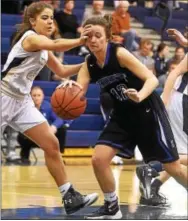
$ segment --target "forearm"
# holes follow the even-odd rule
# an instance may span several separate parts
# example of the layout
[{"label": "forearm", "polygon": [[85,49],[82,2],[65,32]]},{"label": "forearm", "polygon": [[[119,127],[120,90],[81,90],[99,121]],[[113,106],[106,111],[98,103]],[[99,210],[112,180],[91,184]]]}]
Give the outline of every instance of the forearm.
[{"label": "forearm", "polygon": [[139,92],[139,94],[138,92],[140,99],[141,97],[141,101],[148,97],[157,87],[159,83],[156,77],[154,75],[154,77],[147,79],[144,84],[142,88]]},{"label": "forearm", "polygon": [[77,39],[60,39],[54,40],[55,45],[54,48],[55,46],[54,50],[57,51],[67,51],[71,49],[79,46],[83,44],[82,40],[79,38]]},{"label": "forearm", "polygon": [[63,71],[59,73],[56,73],[57,75],[63,78],[65,78],[69,77],[78,73],[83,64],[82,62],[81,64],[71,65],[64,65]]}]

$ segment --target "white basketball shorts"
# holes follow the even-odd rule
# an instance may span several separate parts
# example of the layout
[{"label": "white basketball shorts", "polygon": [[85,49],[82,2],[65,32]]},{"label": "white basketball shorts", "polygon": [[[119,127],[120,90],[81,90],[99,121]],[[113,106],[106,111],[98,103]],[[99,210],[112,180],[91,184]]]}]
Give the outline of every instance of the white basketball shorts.
[{"label": "white basketball shorts", "polygon": [[24,98],[23,100],[19,100],[15,98],[13,98],[2,93],[1,96],[1,127],[2,133],[7,125],[9,125],[10,126],[17,131],[21,132],[22,133],[29,129],[46,121],[47,121],[45,118],[35,106],[33,101],[31,97],[29,95]]},{"label": "white basketball shorts", "polygon": [[179,92],[174,90],[172,93],[169,105],[167,109],[169,116],[171,124],[172,129],[177,146],[178,153],[181,154],[188,154],[188,136],[186,127],[187,129],[188,127],[187,123],[188,111],[188,97],[184,97],[187,96]]}]

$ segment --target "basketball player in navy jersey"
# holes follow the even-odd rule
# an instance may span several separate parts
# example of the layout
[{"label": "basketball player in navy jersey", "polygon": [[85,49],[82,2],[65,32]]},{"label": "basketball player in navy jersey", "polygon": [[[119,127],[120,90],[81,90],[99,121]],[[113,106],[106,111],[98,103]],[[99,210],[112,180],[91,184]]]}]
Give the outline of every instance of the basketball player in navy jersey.
[{"label": "basketball player in navy jersey", "polygon": [[[181,164],[187,166],[188,166],[188,54],[186,54],[185,58],[181,61],[179,65],[170,73],[166,81],[163,93],[162,95],[162,99],[167,109],[169,116],[179,155]],[[159,193],[160,187],[171,177],[168,173],[164,171],[162,165],[158,162],[154,162],[150,164],[138,167],[137,168],[137,174],[139,179],[141,183],[141,194],[140,203],[143,204],[156,206],[161,205],[168,205],[166,198]],[[167,30],[168,34],[174,38],[183,46],[188,47],[188,41],[178,30],[174,29]],[[155,178],[153,182],[151,183],[153,176],[154,171],[161,172],[160,176]],[[150,195],[148,198],[144,193],[148,191],[152,193]]]},{"label": "basketball player in navy jersey", "polygon": [[22,133],[33,141],[44,150],[45,162],[50,173],[54,179],[59,189],[65,208],[66,213],[70,214],[82,208],[95,202],[98,197],[97,193],[86,195],[82,195],[74,189],[68,179],[63,162],[60,155],[58,140],[52,131],[46,119],[35,106],[30,95],[31,87],[35,78],[41,69],[46,65],[56,74],[61,77],[66,77],[78,72],[82,64],[76,65],[65,66],[55,57],[51,51],[65,51],[83,44],[86,38],[85,34],[89,33],[89,29],[86,27],[79,39],[63,39],[51,40],[50,37],[52,34],[54,29],[53,16],[53,10],[52,6],[44,2],[37,2],[32,4],[25,10],[23,21],[13,41],[13,45],[3,69],[2,75],[4,76],[1,82],[1,108],[2,112],[1,117],[1,127],[11,126],[16,130]]},{"label": "basketball player in navy jersey", "polygon": [[164,105],[160,98],[154,91],[158,84],[157,78],[139,61],[122,46],[114,43],[110,42],[111,27],[110,22],[111,17],[102,17],[90,18],[85,22],[84,26],[91,25],[92,31],[90,32],[86,43],[91,52],[79,72],[77,82],[83,86],[83,94],[86,93],[90,80],[98,83],[102,91],[109,93],[114,102],[114,109],[96,144],[95,151],[92,159],[92,163],[95,175],[104,194],[105,204],[98,210],[85,219],[122,219],[122,214],[118,204],[118,200],[115,191],[115,184],[110,165],[112,158],[118,153],[121,157],[121,153],[128,158],[133,158],[135,146],[138,145],[141,152],[146,163],[152,160],[157,160],[163,163],[164,169],[181,184],[187,188],[187,173],[186,168],[181,167],[180,164],[175,142]]}]

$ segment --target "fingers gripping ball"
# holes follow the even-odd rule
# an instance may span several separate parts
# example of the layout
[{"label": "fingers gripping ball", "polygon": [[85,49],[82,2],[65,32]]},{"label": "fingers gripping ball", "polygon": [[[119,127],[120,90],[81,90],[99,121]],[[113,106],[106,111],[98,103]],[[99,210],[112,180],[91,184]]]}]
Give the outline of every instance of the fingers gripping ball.
[{"label": "fingers gripping ball", "polygon": [[78,117],[82,114],[83,114],[86,108],[87,102],[86,98],[82,95],[82,91],[78,86],[74,85],[73,84],[72,88],[68,87],[69,86],[65,87],[56,88],[56,89],[53,93],[51,99],[51,103],[53,110],[57,115],[63,119],[74,119]]}]

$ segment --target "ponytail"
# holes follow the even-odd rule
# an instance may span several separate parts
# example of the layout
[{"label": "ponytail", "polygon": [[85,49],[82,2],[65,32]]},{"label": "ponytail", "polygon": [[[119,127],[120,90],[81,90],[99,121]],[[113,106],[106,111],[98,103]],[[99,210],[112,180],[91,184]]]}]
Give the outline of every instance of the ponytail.
[{"label": "ponytail", "polygon": [[12,42],[11,46],[13,47],[16,43],[21,38],[24,33],[30,29],[31,29],[31,25],[29,19],[29,17],[27,13],[28,11],[28,7],[26,7],[24,11],[23,20],[24,21],[20,24],[16,25],[16,33],[12,41]]}]

